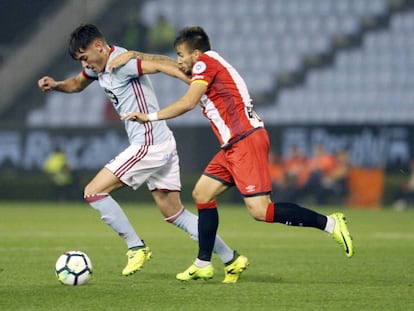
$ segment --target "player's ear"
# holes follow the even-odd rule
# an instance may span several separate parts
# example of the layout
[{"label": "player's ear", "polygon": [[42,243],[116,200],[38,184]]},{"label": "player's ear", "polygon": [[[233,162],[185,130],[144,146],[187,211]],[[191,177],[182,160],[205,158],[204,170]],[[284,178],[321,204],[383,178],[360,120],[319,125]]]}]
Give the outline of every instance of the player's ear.
[{"label": "player's ear", "polygon": [[204,53],[200,50],[196,49],[192,52],[192,57],[193,61],[195,61]]},{"label": "player's ear", "polygon": [[95,48],[101,52],[104,48],[105,45],[103,41],[99,39],[96,39],[93,43],[94,48]]},{"label": "player's ear", "polygon": [[193,55],[197,58],[203,54],[203,52],[201,50],[197,49],[196,48],[193,52]]}]

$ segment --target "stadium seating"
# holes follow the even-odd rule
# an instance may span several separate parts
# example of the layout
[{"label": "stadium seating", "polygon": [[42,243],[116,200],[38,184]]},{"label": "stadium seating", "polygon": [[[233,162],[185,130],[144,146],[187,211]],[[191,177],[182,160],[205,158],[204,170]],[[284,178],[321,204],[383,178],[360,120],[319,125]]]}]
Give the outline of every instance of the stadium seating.
[{"label": "stadium seating", "polygon": [[[233,64],[245,79],[252,95],[256,100],[256,108],[268,124],[331,122],[405,122],[412,118],[413,80],[408,78],[414,63],[414,44],[411,38],[414,27],[414,12],[408,11],[390,14],[389,0],[258,0],[253,2],[248,0],[238,0],[236,6],[233,0],[209,0],[198,2],[179,0],[152,0],[145,3],[140,13],[143,22],[148,25],[152,24],[159,13],[163,13],[177,28],[195,24],[203,26],[210,35],[214,49],[218,51]],[[298,72],[303,69],[305,56],[310,54],[331,53],[334,37],[340,35],[356,35],[362,35],[361,44],[349,49],[335,51],[332,65],[319,68],[312,68],[306,72],[302,83],[290,88],[278,89],[277,97],[262,99],[261,94],[272,94],[278,86],[276,76],[285,73]],[[180,81],[161,75],[153,75],[152,80],[162,107],[184,93],[186,86]],[[381,15],[390,16],[389,23],[384,29],[361,32],[361,18]],[[187,118],[168,121],[180,125],[201,124],[203,117],[195,110]],[[172,50],[171,57],[176,58]]]},{"label": "stadium seating", "polygon": [[414,62],[414,42],[408,35],[414,28],[414,12],[404,12],[396,14],[391,17],[389,28],[366,33],[361,46],[350,50],[339,51],[336,56],[333,66],[309,71],[303,86],[282,91],[278,101],[263,110],[277,111],[271,117],[275,123],[296,121],[311,122],[376,123],[393,122],[398,123],[411,122],[413,115],[414,82],[409,78]]},{"label": "stadium seating", "polygon": [[[278,0],[265,0],[255,1],[253,6],[250,1],[243,0],[238,1],[236,7],[232,0],[214,1],[206,1],[195,6],[190,2],[175,0],[160,0],[148,2],[142,14],[147,24],[151,24],[158,12],[164,12],[170,20],[179,28],[188,25],[198,24],[203,26],[209,34],[213,43],[213,48],[219,51],[224,57],[229,58],[245,78],[253,93],[268,90],[273,87],[275,74],[279,72],[294,71],[300,69],[302,59],[305,53],[316,52],[321,52],[329,49],[331,37],[335,34],[356,32],[358,28],[359,17],[363,15],[373,15],[386,10],[386,0],[350,0],[346,1],[326,0],[292,0],[288,1]],[[219,14],[207,14],[212,11]]]},{"label": "stadium seating", "polygon": [[[163,12],[178,27],[196,24],[202,25],[210,35],[214,48],[231,61],[244,77],[253,95],[271,91],[276,85],[275,75],[282,73],[299,71],[303,65],[303,57],[308,54],[328,52],[331,48],[333,37],[337,35],[348,35],[357,34],[361,31],[360,18],[388,14],[388,0],[349,0],[345,1],[329,0],[261,0],[252,5],[248,0],[238,1],[236,7],[231,0],[215,1],[205,1],[196,7],[184,1],[176,0],[159,0],[148,2],[142,14],[148,24],[152,22],[158,12]],[[364,35],[362,45],[350,50],[339,51],[332,66],[308,71],[304,84],[291,89],[282,89],[275,101],[266,103],[257,103],[257,108],[268,123],[358,122],[405,122],[412,118],[412,113],[408,113],[414,97],[408,80],[410,59],[414,48],[413,41],[406,39],[413,29],[414,15],[410,12],[403,12],[391,17],[389,27],[382,30],[368,32]],[[168,103],[170,99],[176,97],[177,90],[184,90],[178,82],[160,77],[154,77],[155,85],[163,86],[157,91],[161,103]],[[207,14],[213,12],[218,14]]]}]

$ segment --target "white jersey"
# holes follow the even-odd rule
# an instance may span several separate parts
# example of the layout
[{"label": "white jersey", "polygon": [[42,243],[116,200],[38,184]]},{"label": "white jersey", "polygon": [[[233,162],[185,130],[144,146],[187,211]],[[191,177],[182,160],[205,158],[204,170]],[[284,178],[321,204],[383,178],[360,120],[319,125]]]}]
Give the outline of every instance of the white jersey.
[{"label": "white jersey", "polygon": [[[87,68],[84,68],[83,73],[87,78],[98,80],[100,85],[105,91],[119,115],[122,115],[128,112],[139,112],[147,114],[159,110],[158,102],[150,80],[148,75],[142,75],[141,64],[141,60],[137,59],[130,60],[128,63],[111,73],[108,68],[110,61],[116,56],[128,50],[115,46],[111,46],[109,58],[104,71],[98,74]],[[149,122],[142,124],[130,121],[124,121],[127,134],[131,145],[158,145],[168,140],[172,134],[165,121]]]}]

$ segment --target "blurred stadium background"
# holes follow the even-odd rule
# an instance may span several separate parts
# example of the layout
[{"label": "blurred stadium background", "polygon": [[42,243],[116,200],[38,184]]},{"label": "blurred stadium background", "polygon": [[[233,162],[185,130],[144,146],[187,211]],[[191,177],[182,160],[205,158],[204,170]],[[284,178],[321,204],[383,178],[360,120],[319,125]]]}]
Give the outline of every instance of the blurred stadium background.
[{"label": "blurred stadium background", "polygon": [[[409,165],[414,156],[414,0],[206,0],[198,2],[187,0],[116,1],[112,0],[38,0],[34,1],[5,1],[1,3],[0,73],[2,98],[0,104],[0,200],[25,199],[34,200],[55,199],[42,168],[47,156],[57,147],[64,150],[74,171],[82,184],[127,144],[122,126],[113,115],[104,94],[97,84],[80,94],[42,93],[37,89],[37,80],[46,73],[60,80],[80,70],[79,64],[71,59],[67,52],[67,40],[71,31],[82,22],[93,22],[102,30],[110,44],[124,45],[124,34],[132,28],[146,29],[151,27],[160,13],[178,30],[187,25],[202,25],[210,36],[214,48],[232,63],[245,79],[252,95],[257,112],[263,118],[271,136],[272,150],[285,158],[295,144],[309,157],[315,145],[322,144],[330,154],[345,149],[349,152],[351,166],[363,171],[357,178],[366,185],[354,190],[366,193],[375,188],[374,198],[360,199],[353,203],[375,207],[392,204],[400,186],[410,175]],[[168,121],[177,138],[183,176],[184,194],[188,199],[196,177],[219,147],[201,113],[197,109],[186,116]],[[168,104],[186,91],[186,85],[161,75],[153,75],[152,79],[161,106]],[[149,52],[142,43],[146,31],[141,31],[135,45],[125,47]],[[124,194],[125,199],[151,199],[139,192]],[[230,193],[225,200],[237,200],[237,196]],[[175,58],[174,50],[169,50],[167,54]]]}]

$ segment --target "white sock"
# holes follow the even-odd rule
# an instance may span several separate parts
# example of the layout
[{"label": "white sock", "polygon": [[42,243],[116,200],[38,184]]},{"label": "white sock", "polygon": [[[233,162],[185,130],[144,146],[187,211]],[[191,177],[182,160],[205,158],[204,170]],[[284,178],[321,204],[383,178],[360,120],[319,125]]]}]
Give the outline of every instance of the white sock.
[{"label": "white sock", "polygon": [[120,236],[125,240],[128,247],[129,248],[140,246],[144,245],[143,241],[139,238],[134,229],[130,223],[127,217],[117,202],[109,195],[107,195],[98,200],[94,201],[89,201],[89,204],[101,214],[101,219],[108,225]]},{"label": "white sock", "polygon": [[201,260],[197,258],[196,258],[194,262],[194,265],[200,268],[203,268],[209,265],[212,262],[208,261]]},{"label": "white sock", "polygon": [[327,217],[327,221],[324,231],[329,233],[333,233],[336,222],[335,221],[332,217],[328,216],[325,217]]},{"label": "white sock", "polygon": [[[192,213],[187,210],[183,207],[178,213],[172,216],[165,219],[168,222],[173,224],[179,228],[183,230],[190,235],[191,239],[198,242],[198,217]],[[213,251],[218,254],[218,255],[224,264],[232,260],[234,255],[234,251],[228,247],[226,243],[217,235],[216,238]]]}]

